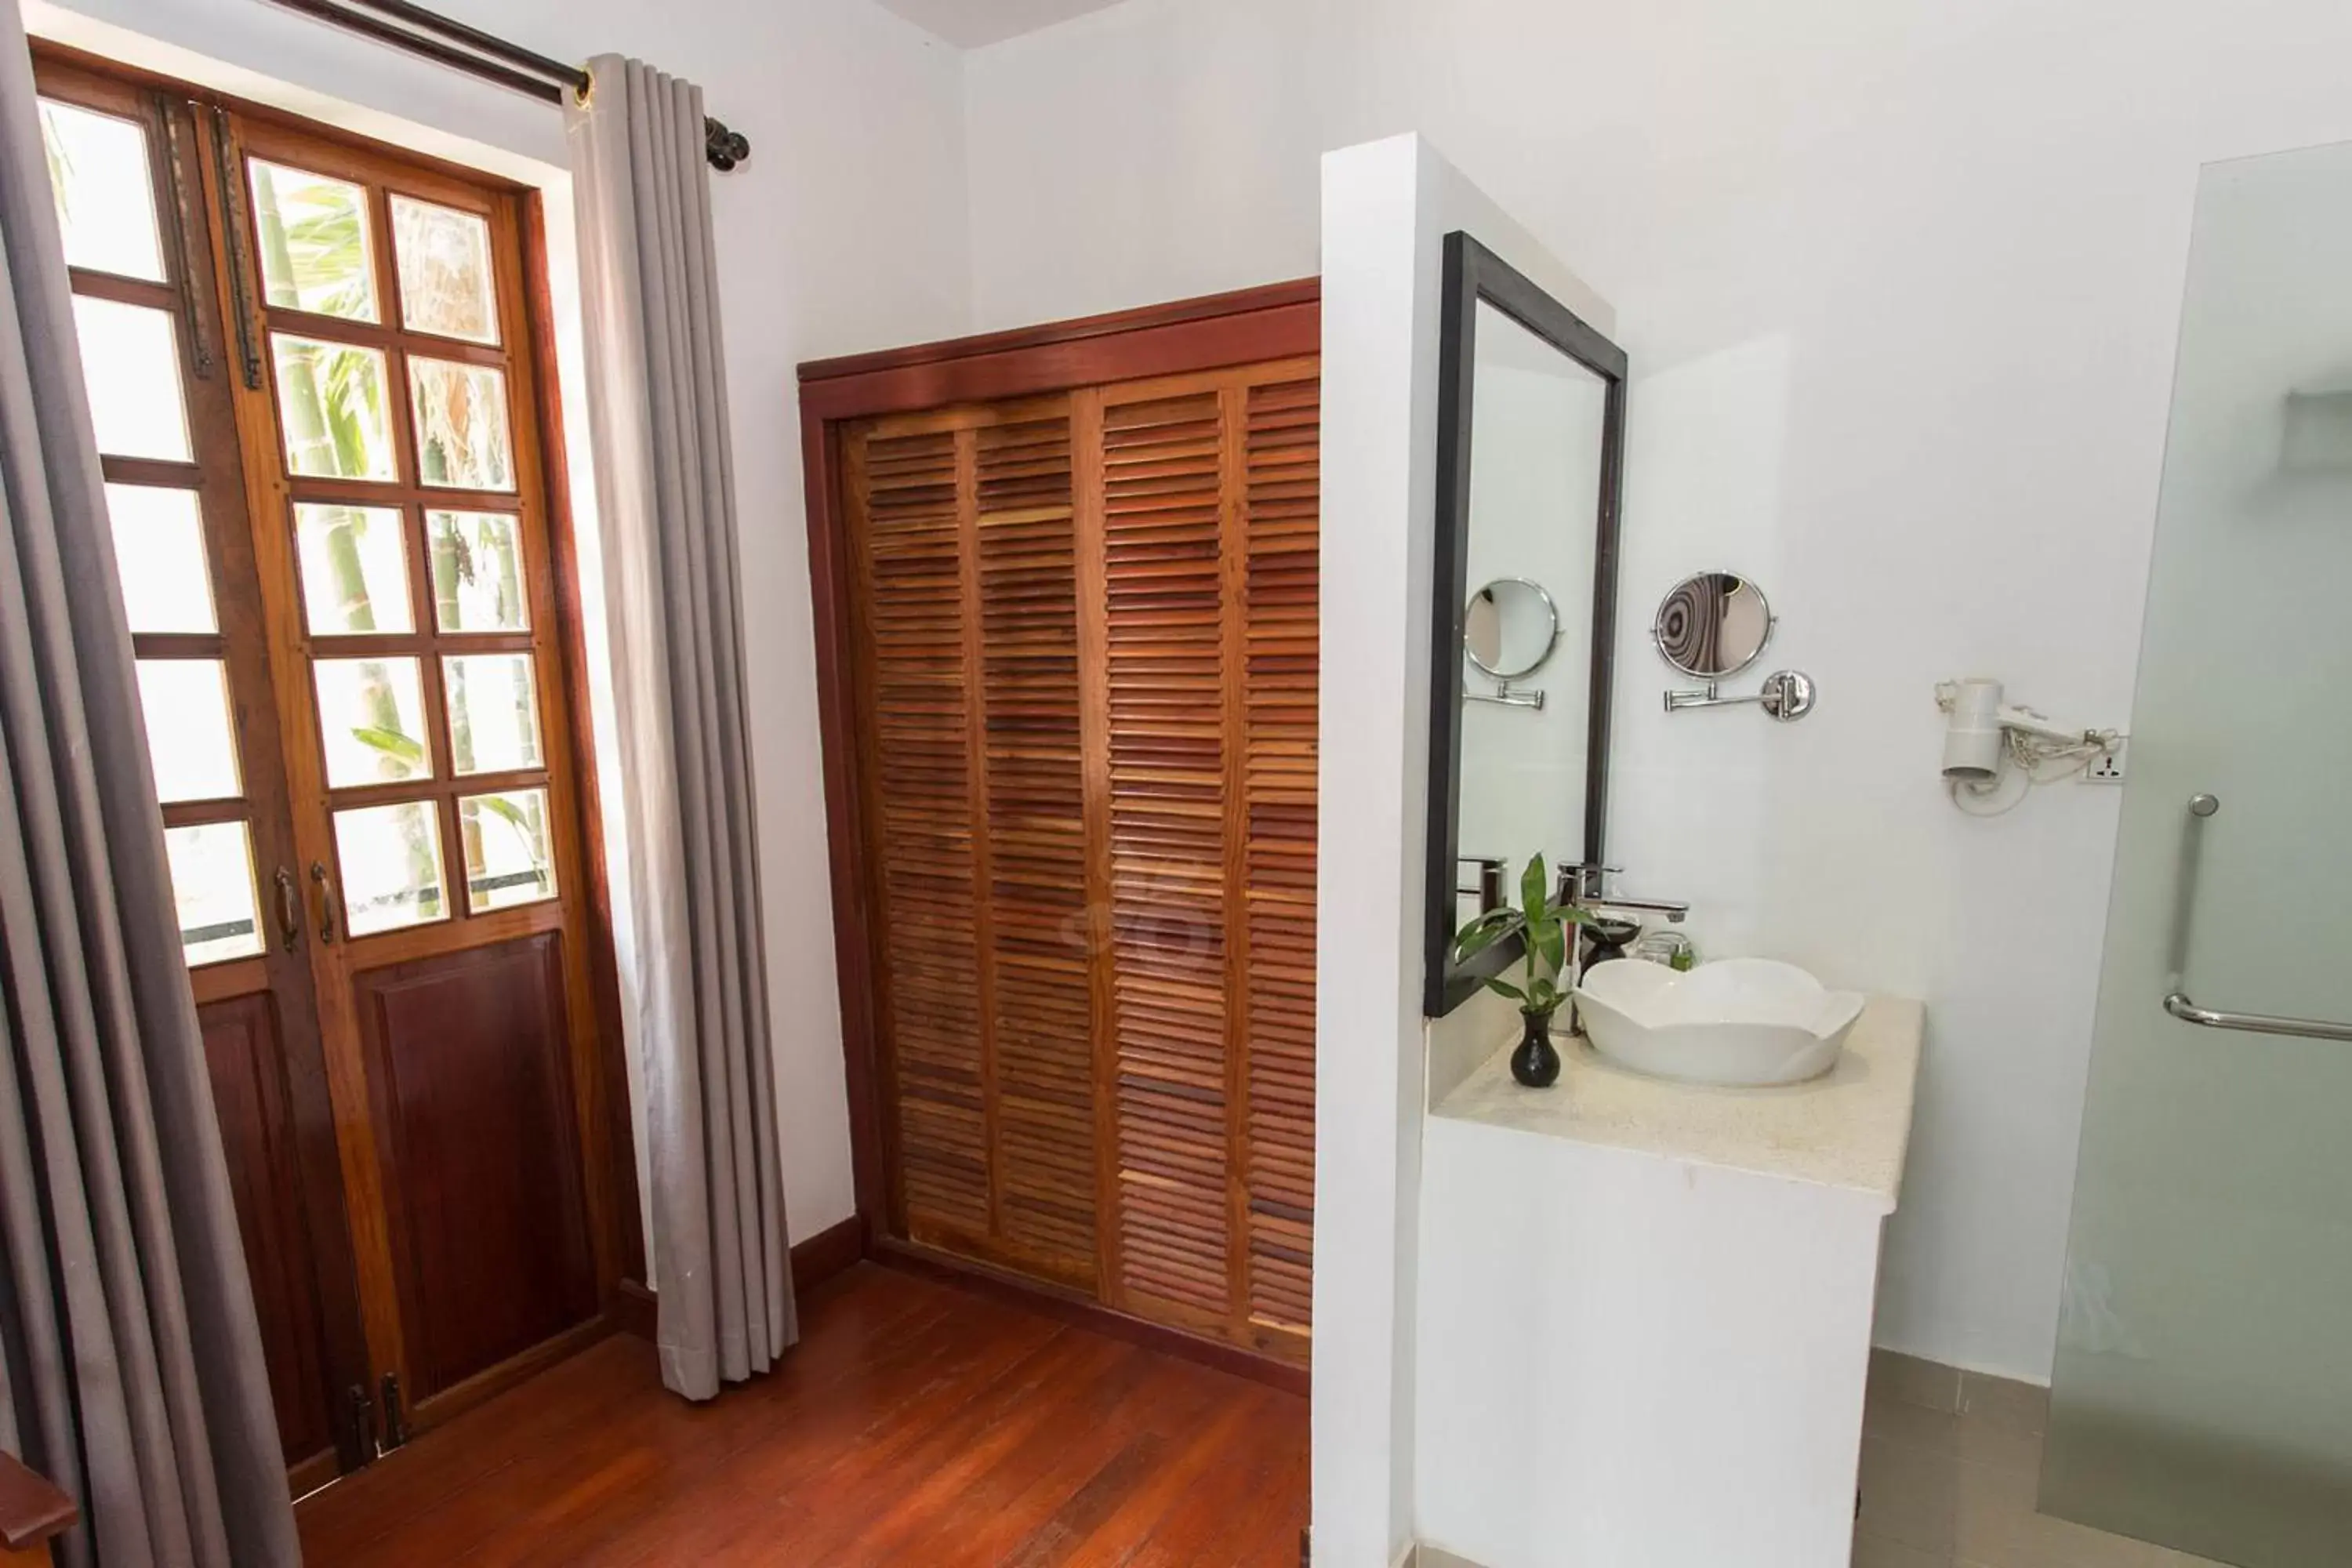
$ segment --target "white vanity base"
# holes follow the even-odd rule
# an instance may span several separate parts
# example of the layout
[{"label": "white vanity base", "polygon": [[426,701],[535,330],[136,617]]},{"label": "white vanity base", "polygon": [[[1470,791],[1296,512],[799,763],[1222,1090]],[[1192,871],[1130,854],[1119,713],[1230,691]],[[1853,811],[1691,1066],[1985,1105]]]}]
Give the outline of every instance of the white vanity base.
[{"label": "white vanity base", "polygon": [[1916,1004],[1874,998],[1837,1072],[1814,1084],[1773,1090],[1709,1090],[1635,1079],[1580,1051],[1550,1091],[1512,1086],[1500,1055],[1444,1099],[1425,1123],[1417,1342],[1416,1526],[1420,1538],[1490,1568],[1824,1568],[1848,1563],[1881,1224],[1894,1204],[1910,1116],[1922,1016]]}]

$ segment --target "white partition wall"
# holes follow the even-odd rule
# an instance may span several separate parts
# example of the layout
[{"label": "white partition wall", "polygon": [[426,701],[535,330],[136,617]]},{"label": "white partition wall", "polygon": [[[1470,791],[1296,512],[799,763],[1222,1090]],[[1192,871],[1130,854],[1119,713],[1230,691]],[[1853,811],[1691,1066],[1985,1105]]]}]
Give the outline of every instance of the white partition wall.
[{"label": "white partition wall", "polygon": [[[1314,1563],[1320,1568],[1388,1568],[1411,1543],[1414,1521],[1414,1335],[1424,1074],[1430,1048],[1446,1044],[1446,1022],[1429,1029],[1420,1015],[1423,866],[1441,253],[1444,234],[1463,227],[1605,332],[1613,312],[1415,135],[1404,135],[1327,153],[1322,176],[1323,360],[1319,894],[1313,1464]],[[1450,1021],[1454,1030],[1494,1025],[1491,1010],[1465,1007]]]}]

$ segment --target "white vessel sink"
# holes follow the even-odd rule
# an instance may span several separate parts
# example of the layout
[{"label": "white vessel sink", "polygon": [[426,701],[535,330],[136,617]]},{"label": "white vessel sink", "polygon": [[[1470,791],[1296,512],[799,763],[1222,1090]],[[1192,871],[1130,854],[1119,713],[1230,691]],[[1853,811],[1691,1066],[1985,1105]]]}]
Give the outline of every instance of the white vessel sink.
[{"label": "white vessel sink", "polygon": [[1763,959],[1734,959],[1703,964],[1681,973],[1655,963],[1625,958],[1602,963],[1589,971],[1574,992],[1586,1032],[1600,1055],[1640,1073],[1700,1084],[1751,1087],[1793,1083],[1822,1074],[1833,1066],[1865,1001],[1860,993],[1829,991],[1810,973],[1793,965]]}]

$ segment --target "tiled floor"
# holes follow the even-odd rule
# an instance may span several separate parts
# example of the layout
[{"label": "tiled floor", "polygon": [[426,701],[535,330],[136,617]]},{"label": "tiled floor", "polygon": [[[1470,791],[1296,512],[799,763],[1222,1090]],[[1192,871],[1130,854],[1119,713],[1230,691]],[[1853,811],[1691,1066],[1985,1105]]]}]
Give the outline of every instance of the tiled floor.
[{"label": "tiled floor", "polygon": [[2216,1568],[2202,1559],[2041,1515],[2034,1507],[2049,1395],[2044,1390],[1880,1352],[1874,1356],[1861,1466],[1861,1504],[1853,1568]]}]

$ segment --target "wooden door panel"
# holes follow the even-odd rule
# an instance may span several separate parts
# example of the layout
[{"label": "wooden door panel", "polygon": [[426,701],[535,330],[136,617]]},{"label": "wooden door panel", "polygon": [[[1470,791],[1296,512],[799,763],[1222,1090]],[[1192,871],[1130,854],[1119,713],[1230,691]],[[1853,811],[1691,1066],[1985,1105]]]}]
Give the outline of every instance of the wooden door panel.
[{"label": "wooden door panel", "polygon": [[1247,1332],[1255,1348],[1296,1359],[1305,1357],[1310,1321],[1313,1194],[1319,595],[1319,379],[1311,374],[1253,385],[1246,390],[1244,516],[1244,796],[1246,813],[1245,1119],[1246,1151],[1243,1182],[1248,1243]]},{"label": "wooden door panel", "polygon": [[1106,394],[1102,416],[1102,537],[1106,601],[1112,948],[1122,1301],[1134,1310],[1219,1332],[1230,1316],[1227,904],[1224,431],[1220,391],[1211,383],[1179,393]]},{"label": "wooden door panel", "polygon": [[305,1191],[276,1000],[266,990],[208,1004],[198,1009],[205,1051],[262,1341],[281,1443],[289,1468],[299,1468],[333,1449],[336,1388],[330,1370],[325,1320],[318,1295],[318,1256],[305,1215]]},{"label": "wooden door panel", "polygon": [[980,970],[964,595],[961,564],[959,437],[950,428],[872,433],[853,449],[861,597],[866,725],[864,773],[875,830],[877,974],[892,1092],[888,1103],[899,1174],[895,1221],[908,1236],[963,1249],[983,1245],[990,1227],[989,1172],[982,1035],[975,1023]]},{"label": "wooden door panel", "polygon": [[594,1316],[599,1304],[576,1154],[562,941],[552,931],[511,942],[359,972],[353,983],[377,1108],[389,1228],[398,1273],[411,1400],[421,1402]]},{"label": "wooden door panel", "polygon": [[1069,399],[1055,397],[892,420],[860,429],[851,440],[866,713],[863,767],[875,831],[877,953],[897,1171],[897,1222],[912,1238],[1085,1290],[1097,1286],[1094,1072],[1095,995],[1088,950],[1087,837]]},{"label": "wooden door panel", "polygon": [[1047,1278],[1091,1290],[1097,1279],[1092,1018],[1072,480],[1071,417],[1066,400],[981,425],[974,432],[974,501],[970,555],[976,590],[984,818],[996,1241],[1004,1254]]}]

